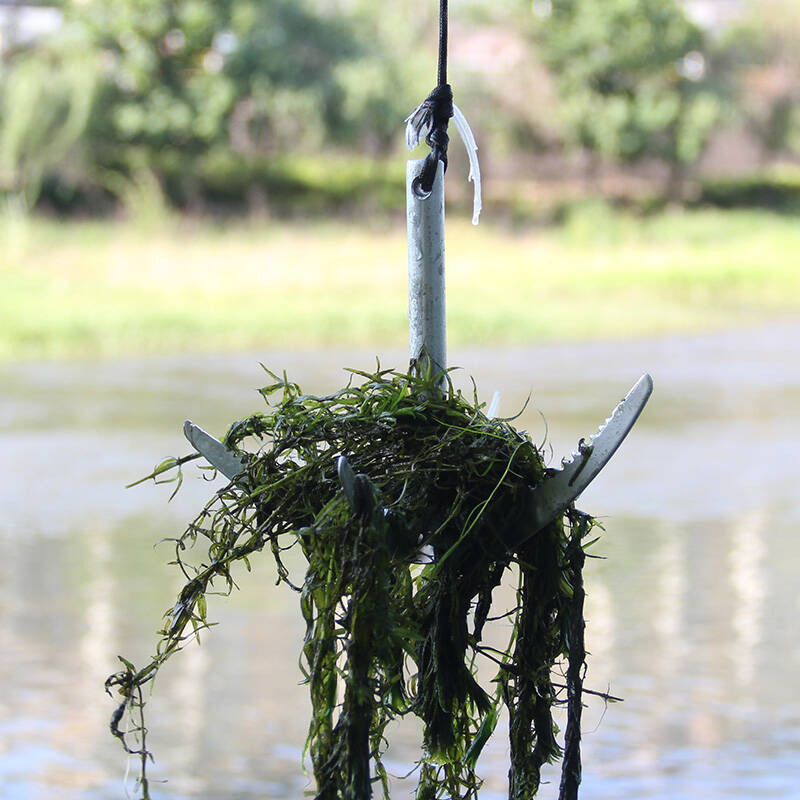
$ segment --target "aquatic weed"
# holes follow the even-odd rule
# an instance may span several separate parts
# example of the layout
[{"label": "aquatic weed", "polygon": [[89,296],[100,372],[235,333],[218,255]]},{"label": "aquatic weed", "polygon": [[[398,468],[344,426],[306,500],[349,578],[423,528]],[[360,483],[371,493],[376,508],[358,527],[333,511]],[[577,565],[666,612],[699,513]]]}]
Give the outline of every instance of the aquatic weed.
[{"label": "aquatic weed", "polygon": [[[139,789],[144,800],[150,797],[142,689],[171,656],[208,624],[206,594],[233,590],[232,567],[269,548],[279,581],[297,592],[306,629],[299,662],[313,702],[306,749],[313,766],[317,800],[367,800],[378,782],[388,798],[390,781],[383,762],[386,726],[394,719],[413,713],[425,727],[416,798],[476,800],[481,783],[475,765],[505,705],[509,718],[511,800],[531,799],[539,788],[541,767],[562,755],[552,711],[559,704],[568,705],[561,798],[576,798],[580,775],[580,719],[583,667],[583,572],[585,538],[594,520],[572,508],[540,531],[530,530],[532,491],[547,475],[542,456],[529,437],[505,420],[487,418],[476,396],[468,401],[445,376],[379,369],[373,373],[354,370],[349,385],[326,398],[306,395],[283,375],[261,390],[269,409],[232,424],[225,444],[244,453],[258,445],[243,474],[215,496],[175,542],[175,563],[187,581],[167,614],[155,655],[141,670],[123,658],[124,669],[109,677],[105,685],[122,696],[110,729],[140,761]],[[492,649],[481,640],[493,607],[493,593],[509,570],[517,574],[516,607],[506,613],[512,634],[506,650]],[[358,502],[352,507],[337,477],[337,459],[344,454],[357,474]],[[282,557],[287,548],[300,548],[307,566],[302,585],[294,585]],[[498,669],[491,692],[478,682],[477,658],[491,661]],[[163,462],[151,475],[154,479],[185,462],[190,457]],[[187,560],[188,552],[204,552],[198,564]],[[127,733],[119,727],[126,714],[132,719]],[[565,683],[553,680],[560,670]]]}]

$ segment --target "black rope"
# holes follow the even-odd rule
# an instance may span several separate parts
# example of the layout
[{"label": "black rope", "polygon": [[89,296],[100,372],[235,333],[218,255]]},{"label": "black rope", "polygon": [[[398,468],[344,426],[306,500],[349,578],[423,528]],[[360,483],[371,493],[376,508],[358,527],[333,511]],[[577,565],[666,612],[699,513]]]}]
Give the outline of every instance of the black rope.
[{"label": "black rope", "polygon": [[439,31],[439,50],[438,73],[438,85],[442,86],[447,84],[448,26],[448,0],[440,0]]},{"label": "black rope", "polygon": [[447,130],[450,119],[453,115],[453,98],[452,89],[447,82],[448,28],[448,0],[440,0],[439,30],[438,81],[437,86],[424,101],[421,108],[430,115],[431,121],[430,131],[426,136],[426,143],[431,147],[431,151],[426,158],[421,173],[415,180],[412,187],[416,195],[423,198],[430,196],[440,160],[447,170],[447,152],[449,141]]}]

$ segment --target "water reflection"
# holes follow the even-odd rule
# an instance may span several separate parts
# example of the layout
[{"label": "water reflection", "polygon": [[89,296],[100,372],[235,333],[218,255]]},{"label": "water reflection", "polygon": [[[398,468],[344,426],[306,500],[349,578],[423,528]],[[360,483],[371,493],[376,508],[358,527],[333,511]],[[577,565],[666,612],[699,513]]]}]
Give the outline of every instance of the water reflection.
[{"label": "water reflection", "polygon": [[[533,388],[532,408],[519,422],[538,439],[544,434],[543,410],[555,454],[564,453],[594,428],[644,367],[656,375],[656,395],[630,442],[582,499],[581,506],[603,517],[606,529],[587,566],[588,687],[625,698],[610,708],[590,697],[586,714],[584,800],[798,796],[800,727],[797,563],[800,559],[797,439],[800,434],[800,366],[792,353],[800,328],[783,326],[756,332],[630,344],[553,345],[522,351],[453,353],[454,363],[468,364],[487,400],[502,388],[502,414],[520,407]],[[259,360],[283,368],[311,391],[328,391],[344,381],[339,365],[369,365],[372,353],[276,353],[231,358],[155,359],[114,364],[4,367],[0,376],[0,446],[11,469],[0,485],[0,656],[0,783],[3,797],[90,800],[124,797],[125,759],[106,729],[113,703],[102,694],[102,681],[116,666],[119,652],[141,664],[152,652],[163,612],[172,604],[177,583],[168,548],[150,545],[179,531],[213,490],[204,480],[190,476],[176,500],[167,505],[168,487],[121,488],[162,457],[184,451],[179,428],[187,415],[215,431],[258,406]],[[274,572],[265,558],[240,577],[241,592],[210,602],[210,617],[221,624],[168,663],[148,703],[155,770],[157,796],[208,800],[301,797],[309,782],[299,769],[309,704],[296,667],[303,633],[296,595],[274,584]],[[481,756],[488,800],[505,794],[508,745],[500,734]],[[393,731],[389,762],[399,774],[413,761],[419,742],[419,728],[408,724]],[[409,796],[413,781],[398,781],[399,797]],[[557,795],[557,779],[553,776],[541,797]],[[383,363],[402,363],[402,354],[382,354]]]},{"label": "water reflection", "polygon": [[654,621],[655,629],[659,638],[658,649],[658,661],[660,673],[665,677],[675,673],[686,655],[686,643],[684,636],[686,614],[685,601],[687,592],[686,575],[687,548],[686,541],[679,531],[668,528],[662,538],[661,546],[655,551],[654,567],[657,571],[657,582],[654,588],[658,606]]},{"label": "water reflection", "polygon": [[86,558],[87,576],[83,589],[82,605],[85,609],[85,629],[80,640],[81,672],[81,684],[87,690],[93,692],[98,683],[105,680],[106,654],[117,645],[114,606],[115,589],[111,571],[112,547],[109,529],[101,527],[90,527],[83,540],[87,548]]},{"label": "water reflection", "polygon": [[737,657],[735,664],[736,678],[746,688],[750,688],[757,674],[757,654],[761,644],[764,604],[766,589],[764,565],[766,547],[765,538],[765,521],[763,513],[752,512],[743,516],[736,524],[730,554],[731,580],[735,598],[732,617]]},{"label": "water reflection", "polygon": [[[587,623],[586,638],[587,650],[590,654],[593,665],[602,665],[610,676],[617,673],[617,665],[614,659],[617,645],[617,620],[615,616],[611,589],[600,577],[592,579],[591,586],[587,586],[587,594],[585,604],[585,616]],[[593,666],[593,673],[595,677],[598,670],[597,666]]]}]

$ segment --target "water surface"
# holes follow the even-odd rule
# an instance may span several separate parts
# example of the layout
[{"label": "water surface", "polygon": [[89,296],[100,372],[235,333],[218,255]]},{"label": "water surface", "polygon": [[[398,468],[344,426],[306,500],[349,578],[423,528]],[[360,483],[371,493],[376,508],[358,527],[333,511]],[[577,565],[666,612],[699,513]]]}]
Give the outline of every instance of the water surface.
[{"label": "water surface", "polygon": [[[800,455],[800,324],[782,324],[748,331],[623,343],[563,344],[505,350],[452,351],[450,361],[464,366],[463,386],[473,374],[485,400],[502,391],[500,414],[513,414],[533,395],[519,425],[550,444],[557,459],[596,428],[643,370],[653,373],[657,391],[631,438],[581,500],[580,507],[603,518],[606,530],[587,568],[588,686],[625,698],[611,707],[590,699],[584,730],[584,800],[759,797],[800,798],[800,590],[797,575],[800,558]],[[344,384],[343,366],[372,367],[375,352],[280,352],[213,357],[159,358],[76,364],[26,363],[0,367],[0,504],[0,796],[14,800],[97,800],[124,797],[125,755],[107,731],[113,703],[101,690],[120,653],[141,664],[153,649],[161,614],[172,604],[178,583],[167,546],[152,547],[158,540],[178,534],[214,490],[191,469],[181,493],[168,504],[169,486],[123,488],[166,456],[186,453],[180,427],[187,416],[217,434],[231,421],[260,407],[261,362],[287,373],[311,392],[329,392]],[[241,592],[210,604],[210,616],[220,624],[165,667],[148,708],[155,761],[156,797],[214,800],[301,797],[309,782],[298,768],[309,708],[296,666],[302,631],[295,595],[274,585],[274,570],[265,557],[240,579]],[[504,796],[508,745],[497,735],[480,761],[488,800]],[[393,732],[389,762],[400,773],[415,756],[418,731],[408,724]],[[403,365],[403,352],[383,352],[381,363]],[[557,796],[556,775],[540,796]],[[410,796],[411,783],[398,782],[398,797]]]}]

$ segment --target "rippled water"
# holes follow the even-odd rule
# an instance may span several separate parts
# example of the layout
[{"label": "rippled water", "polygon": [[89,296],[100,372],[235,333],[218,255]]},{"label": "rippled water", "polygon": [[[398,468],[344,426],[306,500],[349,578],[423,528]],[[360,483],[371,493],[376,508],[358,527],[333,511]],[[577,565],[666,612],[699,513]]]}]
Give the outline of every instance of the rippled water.
[{"label": "rippled water", "polygon": [[[797,488],[800,471],[800,324],[783,324],[757,330],[629,343],[603,343],[452,352],[450,359],[475,377],[484,399],[501,389],[501,413],[513,413],[532,391],[532,402],[519,424],[540,440],[546,433],[558,457],[594,429],[644,369],[653,373],[657,391],[631,438],[582,499],[580,506],[605,519],[606,531],[587,570],[588,686],[625,698],[608,708],[590,699],[584,731],[584,800],[758,797],[800,798],[800,495]],[[180,429],[186,416],[220,434],[231,420],[259,407],[260,361],[287,372],[310,391],[328,392],[343,384],[342,366],[370,367],[373,352],[278,353],[140,360],[98,364],[25,364],[0,367],[0,504],[0,797],[11,800],[124,798],[125,757],[107,729],[113,703],[101,690],[119,652],[140,663],[151,653],[162,613],[172,602],[178,579],[167,565],[170,549],[152,544],[180,531],[214,489],[192,472],[175,500],[167,504],[169,487],[123,487],[164,457],[186,452]],[[156,797],[217,799],[300,798],[309,782],[298,768],[309,708],[296,666],[302,631],[295,595],[275,586],[267,558],[241,577],[241,593],[210,604],[210,616],[221,623],[164,668],[149,706],[156,777],[169,781],[156,787]],[[488,800],[503,797],[508,750],[503,735],[495,737],[480,761]],[[418,731],[405,725],[392,733],[391,765],[401,773],[414,758]],[[403,353],[381,353],[383,364],[403,364]],[[540,797],[555,798],[557,784],[549,784]],[[409,796],[410,783],[398,783],[398,797]]]}]

